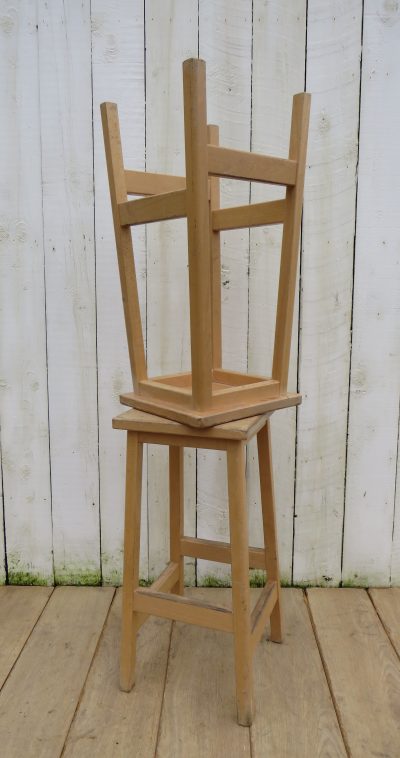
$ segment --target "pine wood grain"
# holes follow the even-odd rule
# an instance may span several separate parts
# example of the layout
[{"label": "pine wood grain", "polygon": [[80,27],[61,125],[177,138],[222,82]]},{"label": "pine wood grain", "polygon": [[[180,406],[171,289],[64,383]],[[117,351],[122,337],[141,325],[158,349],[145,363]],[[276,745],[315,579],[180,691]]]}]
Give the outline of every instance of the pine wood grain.
[{"label": "pine wood grain", "polygon": [[105,758],[125,758],[130,755],[140,758],[151,758],[154,754],[163,693],[170,638],[171,622],[161,619],[149,619],[139,632],[137,643],[137,668],[135,685],[130,693],[121,692],[118,682],[118,654],[121,618],[121,590],[117,591],[99,646],[91,668],[82,698],[66,742],[64,758],[91,758],[96,755]]},{"label": "pine wood grain", "polygon": [[49,587],[32,587],[2,586],[0,590],[0,689],[3,684],[13,665],[23,647],[48,600],[53,590]]},{"label": "pine wood grain", "polygon": [[61,587],[56,589],[0,694],[0,741],[2,754],[8,758],[54,758],[60,754],[110,605],[114,592],[113,588],[93,588]]},{"label": "pine wood grain", "polygon": [[255,758],[266,756],[281,758],[292,756],[299,758],[316,758],[324,756],[345,758],[346,753],[332,701],[302,591],[297,589],[283,589],[282,594],[283,615],[285,622],[284,642],[280,645],[262,640],[255,651],[254,663],[256,715],[251,729],[252,753]]},{"label": "pine wood grain", "polygon": [[[175,623],[173,627],[157,753],[160,758],[197,758],[203,755],[209,758],[220,758],[224,756],[239,756],[250,758],[249,730],[236,724],[235,690],[232,637],[217,631],[201,629],[192,626]],[[229,590],[211,589],[195,589],[188,592],[192,597],[223,606],[229,607],[230,594]]]},{"label": "pine wood grain", "polygon": [[400,666],[399,661],[366,592],[358,589],[311,589],[307,593],[318,640],[331,685],[332,692],[337,706],[345,740],[348,744],[352,758],[365,758],[369,756],[398,756],[400,752]]}]

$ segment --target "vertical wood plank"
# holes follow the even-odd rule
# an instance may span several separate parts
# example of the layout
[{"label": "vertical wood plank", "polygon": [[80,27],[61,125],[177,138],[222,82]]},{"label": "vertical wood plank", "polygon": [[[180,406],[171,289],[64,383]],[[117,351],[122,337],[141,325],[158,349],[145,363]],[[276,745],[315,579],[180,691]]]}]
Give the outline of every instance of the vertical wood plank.
[{"label": "vertical wood plank", "polygon": [[[289,144],[292,95],[304,89],[306,14],[306,0],[288,0],[265,3],[261,0],[254,0],[253,24],[252,136],[251,149],[256,152],[287,157]],[[250,372],[271,376],[282,231],[282,227],[270,227],[251,229],[250,235],[248,367]],[[292,558],[296,418],[296,408],[288,408],[273,415],[271,420],[279,554],[282,581],[291,582]],[[262,526],[256,443],[255,439],[248,445],[248,484],[250,519],[250,540],[253,545],[262,545]],[[296,301],[293,326],[288,385],[289,391],[297,390],[298,305]],[[276,187],[266,187],[253,182],[251,189],[252,202],[284,197],[284,190]]]},{"label": "vertical wood plank", "polygon": [[1,432],[0,434],[0,585],[4,584],[6,580],[6,566],[5,543],[5,531],[4,508],[3,478],[2,456],[1,443]]},{"label": "vertical wood plank", "polygon": [[399,418],[399,426],[397,446],[397,455],[395,493],[394,514],[394,519],[393,538],[391,560],[391,575],[390,579],[392,584],[396,586],[400,586],[400,504],[400,416]]},{"label": "vertical wood plank", "polygon": [[[144,16],[143,3],[129,0],[92,0],[92,48],[95,214],[97,316],[100,491],[101,495],[102,565],[103,581],[107,583],[120,583],[122,575],[123,514],[125,471],[125,435],[111,430],[111,418],[121,411],[118,394],[132,386],[119,278],[100,114],[100,102],[109,101],[118,103],[124,160],[127,167],[144,170],[145,138],[144,40]],[[146,269],[144,228],[140,228],[133,236],[140,305],[145,329],[146,297]],[[147,488],[143,487],[142,505],[141,564],[141,576],[148,578],[147,548]],[[144,480],[146,480],[146,455],[144,465]]]},{"label": "vertical wood plank", "polygon": [[[400,281],[400,236],[398,224],[398,197],[400,189],[400,146],[399,142],[400,112],[397,105],[400,82],[400,50],[399,43],[400,7],[395,3],[365,2],[362,76],[359,175],[354,290],[352,357],[351,367],[346,494],[343,555],[343,581],[376,585],[389,583],[391,564],[400,386],[400,358],[398,321]],[[394,574],[399,578],[398,547],[394,546],[393,553],[397,558],[393,565]],[[399,531],[396,523],[395,536],[398,541]]]},{"label": "vertical wood plank", "polygon": [[321,0],[313,0],[308,6],[306,87],[312,94],[311,114],[304,211],[300,320],[299,388],[304,397],[298,413],[296,486],[293,574],[295,582],[338,584],[341,576],[341,556],[346,446],[348,385],[351,329],[352,285],[356,185],[362,7],[360,0],[341,1],[329,6]]},{"label": "vertical wood plank", "polygon": [[45,255],[50,442],[52,482],[54,567],[56,583],[100,583],[100,571],[96,339],[92,114],[90,3],[66,4],[59,0],[50,4],[42,0],[39,4],[39,62],[43,197],[44,248]]},{"label": "vertical wood plank", "polygon": [[[147,0],[146,5],[146,167],[148,171],[185,175],[182,63],[185,59],[198,55],[198,23],[197,0],[170,0],[160,3],[155,0]],[[190,370],[190,358],[187,231],[185,219],[147,226],[147,351],[149,376]],[[157,576],[165,566],[169,556],[168,501],[166,495],[168,491],[168,448],[150,445],[148,450],[149,564],[149,576]],[[195,534],[195,499],[196,453],[192,450],[185,450],[185,522],[188,534]],[[194,559],[187,559],[186,564],[186,582],[194,583]]]},{"label": "vertical wood plank", "polygon": [[[251,0],[224,0],[216,4],[208,0],[203,0],[199,7],[199,55],[207,62],[207,100],[208,122],[219,125],[220,131],[220,142],[222,146],[246,150],[250,148],[251,82],[252,6]],[[247,371],[249,234],[247,229],[221,233],[222,283],[222,363],[225,368]],[[199,537],[225,541],[228,533],[228,522],[225,455],[211,451],[198,451],[198,486],[197,495],[198,507],[197,528]],[[249,183],[230,180],[221,180],[221,206],[247,204],[249,199]],[[198,575],[200,583],[209,574],[221,577],[227,577],[227,568],[223,564],[201,563],[198,568]]]},{"label": "vertical wood plank", "polygon": [[2,1],[1,12],[3,20],[0,34],[4,60],[0,68],[0,90],[3,112],[0,152],[1,165],[0,190],[2,201],[0,239],[0,367],[2,458],[9,575],[10,582],[53,582],[48,414],[42,202],[38,62],[37,4],[23,2],[14,7]]}]

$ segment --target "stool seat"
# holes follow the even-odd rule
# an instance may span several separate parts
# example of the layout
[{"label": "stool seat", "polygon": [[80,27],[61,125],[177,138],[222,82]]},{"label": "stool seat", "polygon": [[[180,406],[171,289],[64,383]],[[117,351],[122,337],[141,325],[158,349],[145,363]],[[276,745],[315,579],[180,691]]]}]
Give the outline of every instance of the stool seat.
[{"label": "stool seat", "polygon": [[[129,691],[134,683],[137,632],[150,614],[231,633],[234,639],[237,714],[238,722],[243,725],[251,725],[253,714],[252,655],[270,619],[270,640],[282,642],[282,625],[280,603],[280,588],[275,515],[270,434],[270,413],[227,422],[213,427],[200,429],[132,408],[113,419],[113,428],[127,431],[126,487],[125,508],[123,598],[120,681],[121,689]],[[226,450],[230,539],[228,543],[184,535],[184,476],[183,453],[185,447]],[[139,576],[142,458],[143,443],[167,445],[169,449],[170,560],[161,574],[150,587],[139,587]],[[232,610],[184,597],[184,556],[231,564],[232,578]],[[249,547],[245,465],[247,442],[257,435],[264,547]],[[249,568],[266,569],[267,581],[253,610],[250,603]]]},{"label": "stool seat", "polygon": [[114,417],[112,424],[114,429],[120,429],[128,431],[146,432],[211,439],[222,439],[243,440],[247,441],[262,428],[271,413],[264,414],[225,423],[205,429],[200,429],[135,409],[133,409]]}]

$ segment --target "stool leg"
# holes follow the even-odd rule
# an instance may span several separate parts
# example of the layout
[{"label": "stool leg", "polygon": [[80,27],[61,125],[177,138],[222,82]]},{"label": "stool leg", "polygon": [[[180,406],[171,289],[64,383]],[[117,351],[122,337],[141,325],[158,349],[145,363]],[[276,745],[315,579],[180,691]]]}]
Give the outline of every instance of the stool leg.
[{"label": "stool leg", "polygon": [[127,432],[125,508],[123,586],[122,595],[122,630],[120,668],[120,688],[125,691],[130,691],[134,683],[136,654],[136,638],[141,615],[133,610],[134,591],[139,585],[140,526],[141,516],[142,461],[143,445],[138,440],[138,435],[134,432]]},{"label": "stool leg", "polygon": [[183,447],[173,446],[169,446],[169,495],[170,517],[170,560],[179,564],[179,580],[171,591],[180,595],[184,595],[184,559],[181,553],[180,541],[183,536],[184,530],[184,451]]},{"label": "stool leg", "polygon": [[283,630],[281,612],[281,594],[276,525],[272,457],[270,422],[268,419],[265,426],[258,432],[257,436],[259,467],[262,511],[266,567],[268,580],[275,580],[277,584],[277,601],[270,617],[271,632],[270,639],[276,642],[282,642]]},{"label": "stool leg", "polygon": [[239,724],[246,726],[252,724],[253,708],[253,681],[252,671],[250,603],[249,576],[249,552],[245,473],[245,446],[241,441],[228,444],[227,453],[229,510],[232,575],[232,604],[236,681],[237,715]]}]

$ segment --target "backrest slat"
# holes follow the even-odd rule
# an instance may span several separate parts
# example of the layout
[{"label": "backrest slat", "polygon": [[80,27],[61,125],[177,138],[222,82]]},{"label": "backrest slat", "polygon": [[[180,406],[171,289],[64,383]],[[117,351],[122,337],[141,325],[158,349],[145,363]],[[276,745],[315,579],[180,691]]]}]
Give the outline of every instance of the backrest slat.
[{"label": "backrest slat", "polygon": [[225,208],[213,212],[212,217],[212,228],[216,231],[220,231],[251,227],[272,225],[284,223],[286,216],[286,200],[277,200],[247,205]]},{"label": "backrest slat", "polygon": [[186,188],[186,178],[178,176],[131,170],[125,170],[125,175],[126,191],[127,195],[155,195],[163,193],[177,191]]},{"label": "backrest slat", "polygon": [[272,184],[288,186],[292,186],[296,184],[297,165],[295,161],[249,152],[208,145],[208,174],[216,176],[255,181]]},{"label": "backrest slat", "polygon": [[120,224],[126,226],[144,224],[165,220],[180,218],[186,216],[186,189],[160,194],[118,204]]}]

